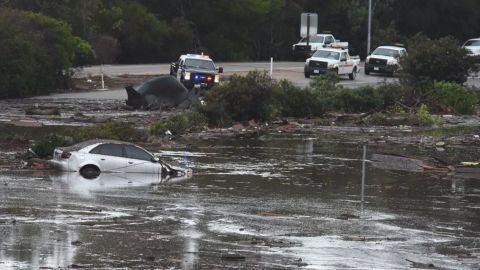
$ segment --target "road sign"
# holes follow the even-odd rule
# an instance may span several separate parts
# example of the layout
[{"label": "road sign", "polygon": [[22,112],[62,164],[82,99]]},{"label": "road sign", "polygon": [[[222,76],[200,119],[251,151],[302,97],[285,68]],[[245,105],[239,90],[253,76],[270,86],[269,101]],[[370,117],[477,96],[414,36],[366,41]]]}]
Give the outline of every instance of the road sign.
[{"label": "road sign", "polygon": [[318,15],[315,13],[303,13],[302,12],[301,17],[300,36],[303,38],[313,35],[317,34],[318,24]]}]

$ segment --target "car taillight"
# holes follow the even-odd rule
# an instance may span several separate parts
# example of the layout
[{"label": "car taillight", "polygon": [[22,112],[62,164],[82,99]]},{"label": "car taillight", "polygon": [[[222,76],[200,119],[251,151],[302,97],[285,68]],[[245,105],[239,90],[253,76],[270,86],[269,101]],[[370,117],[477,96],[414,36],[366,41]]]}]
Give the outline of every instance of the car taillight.
[{"label": "car taillight", "polygon": [[63,151],[61,155],[61,158],[64,159],[69,159],[71,155],[71,153],[66,151]]},{"label": "car taillight", "polygon": [[207,82],[208,80],[209,82],[212,81],[212,77],[210,76],[208,76],[207,78]]}]

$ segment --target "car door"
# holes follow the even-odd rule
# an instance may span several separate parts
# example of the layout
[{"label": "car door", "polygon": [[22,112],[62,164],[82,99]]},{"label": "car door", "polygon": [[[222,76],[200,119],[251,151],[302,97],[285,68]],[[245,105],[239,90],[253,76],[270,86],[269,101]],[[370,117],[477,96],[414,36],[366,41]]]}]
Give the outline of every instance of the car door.
[{"label": "car door", "polygon": [[100,170],[103,172],[124,172],[125,168],[127,164],[127,160],[124,153],[123,145],[121,144],[105,143],[107,144],[102,144],[96,147],[89,152],[94,155],[94,158],[100,166]]},{"label": "car door", "polygon": [[348,60],[346,52],[342,52],[340,56],[339,73],[340,74],[346,74],[351,73],[351,68],[349,67]]},{"label": "car door", "polygon": [[125,145],[125,151],[127,158],[127,167],[125,172],[130,173],[159,173],[161,169],[160,164],[154,160],[152,155],[143,149],[139,147],[132,145]]}]

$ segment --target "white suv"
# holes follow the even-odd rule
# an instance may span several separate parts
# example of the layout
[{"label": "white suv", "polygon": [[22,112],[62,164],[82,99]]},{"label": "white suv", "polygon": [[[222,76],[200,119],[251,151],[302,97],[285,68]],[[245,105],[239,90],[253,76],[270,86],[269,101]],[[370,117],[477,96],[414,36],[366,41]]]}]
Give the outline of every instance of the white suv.
[{"label": "white suv", "polygon": [[473,57],[478,61],[480,61],[480,38],[474,38],[476,39],[471,39],[465,42],[466,43],[462,46],[468,51],[468,55]]}]

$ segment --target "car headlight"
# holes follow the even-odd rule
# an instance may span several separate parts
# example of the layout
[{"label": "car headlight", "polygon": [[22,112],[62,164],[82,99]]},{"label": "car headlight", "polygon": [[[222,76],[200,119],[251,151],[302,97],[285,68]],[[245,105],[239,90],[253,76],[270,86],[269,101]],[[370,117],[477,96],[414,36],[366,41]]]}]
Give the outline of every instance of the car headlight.
[{"label": "car headlight", "polygon": [[397,64],[397,61],[393,59],[389,59],[388,61],[387,59],[387,64],[389,65],[393,65]]},{"label": "car headlight", "polygon": [[190,80],[190,72],[185,72],[184,77],[185,80]]},{"label": "car headlight", "polygon": [[310,58],[307,58],[306,61],[307,66],[308,65],[310,61]]},{"label": "car headlight", "polygon": [[330,68],[334,68],[335,66],[335,64],[328,64],[328,66],[326,67]]},{"label": "car headlight", "polygon": [[370,57],[366,57],[366,58],[365,62],[368,63],[369,63],[370,59]]},{"label": "car headlight", "polygon": [[215,83],[219,83],[220,77],[219,75],[215,75],[214,80]]}]

